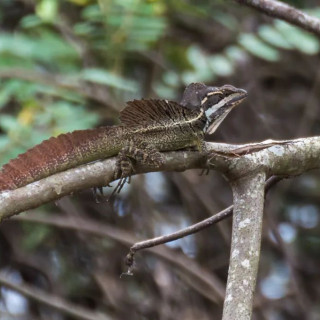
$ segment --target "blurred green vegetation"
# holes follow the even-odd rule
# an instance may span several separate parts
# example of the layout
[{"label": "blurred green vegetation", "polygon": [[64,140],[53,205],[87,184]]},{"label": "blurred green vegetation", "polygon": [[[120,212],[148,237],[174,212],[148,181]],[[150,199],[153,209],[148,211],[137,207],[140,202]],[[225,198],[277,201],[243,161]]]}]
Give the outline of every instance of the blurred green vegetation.
[{"label": "blurred green vegetation", "polygon": [[[75,85],[81,83],[87,86],[100,86],[116,98],[119,109],[125,99],[140,97],[145,94],[146,66],[143,71],[141,65],[145,59],[155,63],[157,76],[150,86],[151,94],[166,98],[175,98],[176,92],[184,85],[194,81],[213,82],[216,78],[229,76],[236,72],[238,63],[253,55],[261,59],[273,62],[280,61],[283,50],[296,50],[312,55],[319,53],[319,39],[280,20],[270,24],[259,24],[254,32],[247,32],[232,12],[228,12],[223,1],[217,1],[214,5],[209,2],[204,2],[200,5],[182,1],[102,0],[98,1],[74,0],[66,1],[40,0],[35,2],[35,7],[20,6],[21,13],[10,11],[16,1],[1,1],[3,26],[8,19],[13,19],[11,30],[0,31],[0,76],[1,80],[0,105],[2,112],[0,127],[2,131],[0,138],[0,162],[3,163],[41,140],[66,131],[92,127],[104,122],[96,114],[97,109],[79,92],[65,87],[59,83],[47,84],[45,80],[48,75],[56,75]],[[178,38],[174,33],[175,25],[169,27],[174,15],[176,19],[175,24],[181,24],[200,29],[209,29],[203,24],[196,25],[197,20],[215,24],[221,28],[228,42],[224,47],[208,49],[202,38],[191,42],[185,34]],[[35,82],[32,78],[25,79],[29,72],[35,73]],[[312,10],[312,14],[320,16],[320,8]],[[211,40],[213,47],[217,35],[213,33]],[[1,78],[1,72],[5,72],[7,76]],[[18,76],[14,73],[18,68]],[[9,75],[12,70],[12,79]]]}]

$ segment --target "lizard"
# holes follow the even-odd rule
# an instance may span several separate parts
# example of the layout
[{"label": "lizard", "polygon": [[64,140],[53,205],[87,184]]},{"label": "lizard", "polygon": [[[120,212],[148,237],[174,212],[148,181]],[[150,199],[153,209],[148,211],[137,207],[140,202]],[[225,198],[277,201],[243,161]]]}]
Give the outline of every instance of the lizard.
[{"label": "lizard", "polygon": [[78,130],[53,137],[42,142],[5,164],[0,171],[0,191],[13,190],[52,175],[56,173],[88,163],[114,156],[117,157],[114,179],[120,179],[115,191],[119,192],[126,181],[134,172],[134,162],[150,163],[159,168],[163,162],[162,152],[193,148],[199,151],[204,151],[204,134],[213,134],[224,119],[233,108],[246,98],[247,94],[245,90],[229,85],[224,85],[220,87],[207,86],[202,83],[192,83],[186,87],[180,104],[173,101],[154,99],[145,99],[129,101],[126,106],[120,113],[121,124],[117,126],[108,126],[92,129]]}]

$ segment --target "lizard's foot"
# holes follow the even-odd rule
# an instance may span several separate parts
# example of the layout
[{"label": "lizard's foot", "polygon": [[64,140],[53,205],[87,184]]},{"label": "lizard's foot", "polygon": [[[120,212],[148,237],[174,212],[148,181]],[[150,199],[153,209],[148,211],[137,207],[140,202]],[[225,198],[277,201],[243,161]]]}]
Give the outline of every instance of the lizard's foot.
[{"label": "lizard's foot", "polygon": [[104,200],[103,187],[93,187],[93,192],[94,198],[96,203],[100,203],[104,202]]},{"label": "lizard's foot", "polygon": [[203,168],[199,174],[199,176],[206,175],[208,175],[210,171],[210,169],[208,166],[207,168]]},{"label": "lizard's foot", "polygon": [[131,180],[131,176],[134,171],[132,160],[122,152],[120,152],[117,159],[116,166],[115,175],[115,179],[121,178],[120,179],[117,185],[113,191],[109,198],[112,198],[114,194],[119,193],[122,189],[124,185],[127,181],[129,184]]},{"label": "lizard's foot", "polygon": [[117,158],[115,174],[115,179],[121,179],[111,194],[110,198],[115,194],[120,192],[126,182],[130,183],[131,176],[135,171],[133,165],[133,160],[139,163],[153,165],[158,169],[164,162],[163,156],[158,150],[144,142],[137,143],[133,141],[129,141],[127,145],[120,151]]}]

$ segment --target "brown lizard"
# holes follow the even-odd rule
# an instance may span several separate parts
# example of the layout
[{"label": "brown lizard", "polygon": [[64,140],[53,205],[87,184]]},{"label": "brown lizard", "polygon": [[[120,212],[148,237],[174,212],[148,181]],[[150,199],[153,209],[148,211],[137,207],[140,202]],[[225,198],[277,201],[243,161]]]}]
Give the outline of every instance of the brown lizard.
[{"label": "brown lizard", "polygon": [[164,100],[138,100],[130,101],[120,114],[121,126],[110,126],[93,129],[75,131],[50,138],[35,146],[3,166],[0,172],[0,191],[16,189],[59,172],[91,162],[113,156],[117,156],[117,169],[115,173],[115,178],[122,178],[116,189],[119,192],[127,178],[134,172],[134,161],[145,163],[152,163],[159,167],[162,163],[161,151],[173,151],[191,147],[202,152],[205,133],[212,134],[231,110],[247,96],[246,90],[236,88],[230,85],[225,85],[221,87],[213,87],[198,83],[193,83],[186,87],[181,103]]}]

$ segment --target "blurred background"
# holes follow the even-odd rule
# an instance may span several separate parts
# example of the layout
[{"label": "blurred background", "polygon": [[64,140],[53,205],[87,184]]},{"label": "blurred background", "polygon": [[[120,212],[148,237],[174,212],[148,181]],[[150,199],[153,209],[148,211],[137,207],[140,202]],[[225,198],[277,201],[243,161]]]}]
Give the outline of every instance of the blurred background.
[{"label": "blurred background", "polygon": [[[182,0],[0,0],[0,165],[45,139],[69,131],[119,123],[118,114],[128,99],[157,97],[179,101],[185,86],[191,82],[203,82],[209,85],[229,84],[246,89],[249,94],[248,99],[232,112],[210,140],[232,143],[243,143],[272,139],[289,139],[320,134],[320,70],[319,60],[320,42],[315,36],[281,21],[272,19],[233,1],[211,0],[192,1]],[[181,173],[152,173],[134,177],[112,204],[95,202],[91,189],[30,211],[0,225],[0,319],[59,319],[109,319],[220,319],[228,268],[232,220],[228,219],[202,232],[137,255],[134,276],[119,277],[126,269],[124,262],[129,246],[136,241],[172,232],[215,214],[233,202],[230,187],[220,174],[212,171],[208,176],[199,176],[199,169]],[[296,178],[282,181],[269,192],[266,201],[261,260],[255,300],[254,319],[282,320],[291,319],[320,319],[320,234],[319,213],[320,173],[314,170]],[[320,18],[320,3],[315,0],[293,0],[287,2]],[[80,307],[96,316],[90,318],[83,310],[81,318],[71,313]],[[58,300],[65,308],[49,306]],[[4,279],[15,285],[10,289]],[[105,188],[105,194],[111,193],[112,188]],[[47,303],[39,302],[41,296]]]}]

